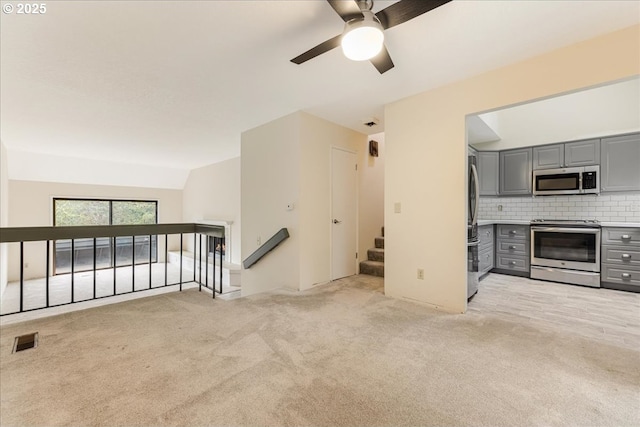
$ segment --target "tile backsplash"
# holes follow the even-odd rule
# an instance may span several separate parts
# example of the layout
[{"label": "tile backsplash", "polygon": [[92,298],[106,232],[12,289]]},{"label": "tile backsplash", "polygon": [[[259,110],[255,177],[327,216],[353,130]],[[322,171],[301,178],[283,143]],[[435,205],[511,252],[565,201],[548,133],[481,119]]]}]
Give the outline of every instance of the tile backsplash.
[{"label": "tile backsplash", "polygon": [[480,197],[479,220],[493,220],[497,219],[514,220],[528,220],[540,218],[549,219],[594,219],[604,222],[631,222],[640,223],[640,193],[623,193],[619,194],[591,195],[552,196],[532,197]]}]

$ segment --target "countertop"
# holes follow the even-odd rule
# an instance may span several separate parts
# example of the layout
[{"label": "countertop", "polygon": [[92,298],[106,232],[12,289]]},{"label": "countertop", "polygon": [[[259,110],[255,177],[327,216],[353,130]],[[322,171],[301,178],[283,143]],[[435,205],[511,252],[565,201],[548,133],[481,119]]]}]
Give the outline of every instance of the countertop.
[{"label": "countertop", "polygon": [[[497,224],[518,225],[530,225],[530,220],[518,220],[496,219],[490,220],[478,220],[478,226]],[[603,227],[617,227],[636,228],[640,228],[640,223],[626,222],[602,222],[599,224]]]},{"label": "countertop", "polygon": [[498,224],[517,225],[530,225],[530,221],[528,220],[509,220],[497,219],[495,220],[478,220],[478,224],[479,226],[488,225]]}]

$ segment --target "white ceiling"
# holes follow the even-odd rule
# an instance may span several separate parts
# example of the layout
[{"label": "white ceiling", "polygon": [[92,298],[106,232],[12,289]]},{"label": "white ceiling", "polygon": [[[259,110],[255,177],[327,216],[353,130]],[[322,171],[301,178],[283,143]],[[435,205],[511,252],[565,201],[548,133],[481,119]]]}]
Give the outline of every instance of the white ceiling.
[{"label": "white ceiling", "polygon": [[[455,1],[386,32],[386,44],[397,67],[381,76],[368,62],[350,62],[336,49],[299,66],[288,60],[342,31],[343,22],[325,1],[49,1],[45,15],[35,16],[1,14],[0,140],[11,150],[187,169],[191,169],[240,155],[240,133],[299,109],[365,133],[384,130],[383,105],[395,100],[640,22],[640,1]],[[362,125],[363,118],[378,117],[381,124],[372,130]],[[377,0],[374,6],[375,12],[395,2]]]}]

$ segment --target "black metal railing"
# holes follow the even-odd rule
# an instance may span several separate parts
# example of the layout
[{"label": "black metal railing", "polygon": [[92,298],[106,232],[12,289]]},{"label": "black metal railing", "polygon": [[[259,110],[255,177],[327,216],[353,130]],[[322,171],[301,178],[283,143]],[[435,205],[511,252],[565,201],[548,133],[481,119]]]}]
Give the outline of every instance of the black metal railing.
[{"label": "black metal railing", "polygon": [[244,268],[247,269],[256,263],[261,259],[268,253],[274,249],[285,240],[289,237],[288,228],[282,228],[269,239],[261,246],[244,260],[243,263]]},{"label": "black metal railing", "polygon": [[[213,298],[222,292],[223,264],[223,250],[219,251],[219,289],[215,288],[216,265],[215,258],[215,245],[225,246],[225,230],[223,226],[189,223],[180,224],[124,225],[96,226],[30,227],[0,228],[0,243],[19,245],[19,301],[17,309],[6,312],[3,300],[3,311],[0,316],[26,312],[93,300],[117,296],[170,286],[178,286],[181,292],[184,283],[194,282],[198,283],[200,292],[203,286],[211,290]],[[44,288],[38,298],[42,303],[25,308],[25,245],[32,242],[41,242],[46,245],[45,256]],[[52,274],[51,249],[55,242],[62,240],[70,243],[70,272],[55,277],[70,275],[70,296],[67,301],[56,303],[51,301],[51,278]],[[92,252],[91,269],[84,269],[85,274],[92,274],[92,288],[84,293],[90,296],[78,297],[76,293],[76,277],[79,273],[76,269],[76,240],[79,240],[86,259],[88,250]],[[169,261],[169,236],[179,236],[179,273],[177,282],[169,283],[168,265]],[[153,242],[157,251],[160,239],[164,234],[164,281],[158,285],[153,285],[153,274],[154,252],[151,247]],[[129,266],[118,265],[116,250],[118,238],[133,242],[131,254],[133,263]],[[184,275],[184,240],[187,235],[193,235],[193,278]],[[113,280],[111,290],[108,294],[97,295],[97,275],[99,270],[113,270]],[[114,243],[109,245],[112,251],[113,261],[111,266],[98,268],[98,243],[106,240]],[[148,238],[149,245],[148,259],[138,263],[135,251],[136,236]],[[118,269],[131,268],[131,286],[129,291],[118,291]],[[198,241],[202,242],[202,236],[206,237],[207,247],[211,238],[215,242],[214,251],[210,254],[208,246],[205,257],[205,281],[202,283],[202,274],[203,252],[197,248]],[[136,270],[141,264],[148,265],[148,281],[145,287],[136,289]],[[212,271],[213,280],[209,287],[209,256],[213,256]],[[198,267],[200,274],[196,278]],[[36,255],[30,253],[31,259]]]}]

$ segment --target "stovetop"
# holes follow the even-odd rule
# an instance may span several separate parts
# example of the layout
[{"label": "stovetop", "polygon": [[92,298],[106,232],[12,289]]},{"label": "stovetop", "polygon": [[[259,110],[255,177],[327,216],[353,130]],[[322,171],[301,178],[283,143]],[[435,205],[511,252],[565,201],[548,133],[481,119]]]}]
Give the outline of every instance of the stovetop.
[{"label": "stovetop", "polygon": [[555,219],[534,219],[530,221],[532,225],[558,225],[565,226],[588,227],[601,227],[599,220],[577,220]]}]

